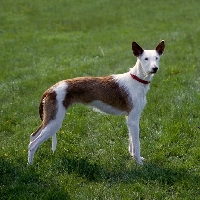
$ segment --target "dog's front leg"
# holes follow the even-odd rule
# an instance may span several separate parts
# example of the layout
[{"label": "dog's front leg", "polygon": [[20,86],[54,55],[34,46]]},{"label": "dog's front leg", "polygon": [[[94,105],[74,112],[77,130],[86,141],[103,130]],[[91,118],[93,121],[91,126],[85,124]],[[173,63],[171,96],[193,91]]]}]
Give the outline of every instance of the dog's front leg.
[{"label": "dog's front leg", "polygon": [[130,113],[126,120],[129,132],[129,142],[130,142],[129,146],[129,150],[132,156],[137,160],[138,164],[142,165],[143,164],[142,160],[144,159],[140,156],[140,148],[139,131],[139,116],[135,116],[134,113]]}]

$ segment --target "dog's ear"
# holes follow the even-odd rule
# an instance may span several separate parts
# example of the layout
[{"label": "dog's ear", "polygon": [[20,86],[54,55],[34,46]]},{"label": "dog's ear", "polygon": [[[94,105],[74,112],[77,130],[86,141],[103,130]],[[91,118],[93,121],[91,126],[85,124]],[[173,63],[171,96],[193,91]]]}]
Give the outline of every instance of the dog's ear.
[{"label": "dog's ear", "polygon": [[143,52],[144,51],[137,43],[133,41],[132,44],[132,49],[133,53],[136,57],[140,56]]},{"label": "dog's ear", "polygon": [[164,40],[163,40],[156,46],[155,50],[159,53],[157,54],[162,55],[164,51],[165,45]]}]

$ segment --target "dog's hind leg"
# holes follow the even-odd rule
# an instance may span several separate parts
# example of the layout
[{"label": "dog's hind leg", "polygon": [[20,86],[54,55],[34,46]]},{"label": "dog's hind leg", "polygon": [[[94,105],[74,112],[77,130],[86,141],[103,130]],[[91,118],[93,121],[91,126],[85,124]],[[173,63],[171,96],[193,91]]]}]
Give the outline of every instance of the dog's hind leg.
[{"label": "dog's hind leg", "polygon": [[37,149],[42,143],[48,139],[48,138],[53,136],[54,137],[56,133],[60,128],[62,124],[62,122],[59,118],[59,122],[56,118],[55,120],[53,120],[48,124],[46,126],[42,131],[40,135],[32,142],[29,144],[28,161],[28,162],[30,165],[33,160],[34,154]]},{"label": "dog's hind leg", "polygon": [[[42,125],[42,123],[37,130],[31,134],[30,139],[30,143],[34,141],[41,133],[43,128]],[[52,151],[54,152],[56,149],[57,141],[56,134],[53,134],[52,137]]]},{"label": "dog's hind leg", "polygon": [[57,143],[56,133],[52,135],[52,149],[53,153],[54,153],[56,149]]},{"label": "dog's hind leg", "polygon": [[66,93],[61,93],[62,91],[62,87],[59,92],[54,92],[56,91],[50,92],[48,93],[43,101],[43,113],[42,124],[35,133],[36,134],[32,134],[32,137],[36,137],[35,139],[31,141],[29,145],[28,158],[28,162],[30,165],[33,160],[34,154],[38,147],[45,141],[50,137],[52,137],[52,150],[55,151],[57,142],[55,133],[61,128],[64,117],[65,116],[66,108],[63,104],[64,94]]},{"label": "dog's hind leg", "polygon": [[30,142],[34,141],[40,134],[41,133],[43,128],[42,129],[42,124],[41,124],[36,131],[31,134],[30,138]]}]

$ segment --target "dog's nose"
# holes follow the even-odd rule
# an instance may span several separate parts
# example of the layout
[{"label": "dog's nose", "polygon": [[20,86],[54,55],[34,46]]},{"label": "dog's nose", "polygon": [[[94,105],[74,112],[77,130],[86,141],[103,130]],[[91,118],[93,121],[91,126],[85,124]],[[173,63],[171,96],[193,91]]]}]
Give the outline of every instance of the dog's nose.
[{"label": "dog's nose", "polygon": [[153,69],[153,73],[156,73],[158,69],[158,67],[154,67]]}]

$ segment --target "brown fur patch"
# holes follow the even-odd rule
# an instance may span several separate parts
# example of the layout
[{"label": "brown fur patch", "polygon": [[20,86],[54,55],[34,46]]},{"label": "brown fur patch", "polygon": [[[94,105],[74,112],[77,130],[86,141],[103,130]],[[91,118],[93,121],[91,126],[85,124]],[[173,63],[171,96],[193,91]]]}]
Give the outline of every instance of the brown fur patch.
[{"label": "brown fur patch", "polygon": [[93,102],[91,101],[99,100],[106,104],[111,106],[122,111],[130,112],[132,106],[128,95],[123,88],[118,85],[111,75],[106,77],[83,77],[66,80],[67,85],[68,83],[67,91],[65,99],[63,103],[66,108],[72,104],[76,103],[80,103],[87,104]]},{"label": "brown fur patch", "polygon": [[36,131],[31,134],[32,137],[36,135],[39,130],[43,127],[44,128],[51,120],[55,119],[55,118],[57,111],[57,107],[56,92],[52,90],[54,86],[53,86],[43,93],[40,103],[39,107],[39,111],[40,117],[42,121],[42,123],[38,128]]},{"label": "brown fur patch", "polygon": [[55,119],[55,118],[57,111],[57,107],[56,92],[54,91],[51,88],[48,90],[44,93],[42,98],[41,101],[39,109],[40,114],[41,118],[43,121],[43,126],[45,127],[49,122],[50,121],[54,119]]}]

